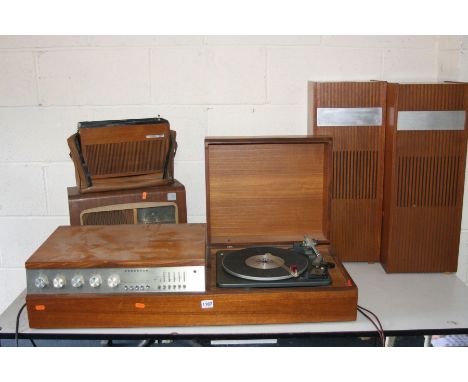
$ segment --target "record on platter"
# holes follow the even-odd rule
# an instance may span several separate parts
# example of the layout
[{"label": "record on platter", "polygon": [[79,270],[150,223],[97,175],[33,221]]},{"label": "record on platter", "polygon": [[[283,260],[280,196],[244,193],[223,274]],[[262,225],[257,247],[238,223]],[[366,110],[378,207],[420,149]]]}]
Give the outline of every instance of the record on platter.
[{"label": "record on platter", "polygon": [[297,277],[306,270],[309,264],[306,256],[295,252],[291,250],[273,247],[253,247],[225,253],[222,259],[222,266],[225,271],[234,276],[249,280],[264,281],[268,281],[283,280]]}]

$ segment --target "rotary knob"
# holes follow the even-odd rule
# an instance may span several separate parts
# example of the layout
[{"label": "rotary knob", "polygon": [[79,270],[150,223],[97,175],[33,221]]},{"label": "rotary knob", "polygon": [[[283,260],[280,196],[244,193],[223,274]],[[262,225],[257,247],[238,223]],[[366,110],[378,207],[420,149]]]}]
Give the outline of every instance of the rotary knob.
[{"label": "rotary knob", "polygon": [[49,282],[48,277],[45,275],[39,275],[35,280],[35,286],[40,289],[42,289],[48,286]]},{"label": "rotary knob", "polygon": [[118,286],[120,283],[120,278],[118,274],[113,274],[109,276],[107,280],[107,283],[110,288],[114,288]]},{"label": "rotary knob", "polygon": [[58,289],[63,288],[66,284],[66,280],[65,276],[58,274],[58,276],[57,274],[53,280],[53,286]]},{"label": "rotary knob", "polygon": [[98,274],[91,276],[89,280],[89,285],[94,288],[98,288],[102,283],[102,279],[100,275]]},{"label": "rotary knob", "polygon": [[76,275],[72,278],[71,283],[74,288],[79,288],[83,286],[84,284],[84,279],[82,275]]}]

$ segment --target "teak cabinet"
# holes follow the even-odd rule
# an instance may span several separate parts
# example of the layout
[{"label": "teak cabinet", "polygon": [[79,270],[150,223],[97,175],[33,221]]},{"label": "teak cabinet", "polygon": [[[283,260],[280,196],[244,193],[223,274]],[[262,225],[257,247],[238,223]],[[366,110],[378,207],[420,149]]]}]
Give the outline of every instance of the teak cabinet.
[{"label": "teak cabinet", "polygon": [[368,82],[308,82],[308,130],[309,134],[333,137],[333,162],[331,237],[335,251],[342,261],[357,261],[378,262],[380,257],[383,187],[383,173],[386,91],[387,83],[380,81]]},{"label": "teak cabinet", "polygon": [[385,167],[382,244],[381,262],[387,272],[455,272],[457,268],[461,223],[466,154],[466,114],[468,102],[468,85],[460,83],[446,83],[442,84],[388,84],[386,137],[385,138]]}]

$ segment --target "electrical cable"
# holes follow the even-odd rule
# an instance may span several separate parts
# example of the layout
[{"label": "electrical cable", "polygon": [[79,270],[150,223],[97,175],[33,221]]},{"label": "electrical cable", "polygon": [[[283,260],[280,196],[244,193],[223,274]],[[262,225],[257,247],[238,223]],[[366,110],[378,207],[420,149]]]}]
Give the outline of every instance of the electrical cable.
[{"label": "electrical cable", "polygon": [[24,303],[24,304],[19,310],[18,315],[17,313],[16,324],[15,337],[16,347],[20,346],[19,345],[19,324],[20,316],[22,312],[26,306],[26,303]]},{"label": "electrical cable", "polygon": [[[385,344],[385,334],[381,323],[377,316],[371,311],[365,308],[358,305],[357,310],[365,317],[369,320],[376,329],[381,341],[381,344],[384,348]],[[377,322],[377,323],[368,315],[365,312],[369,313],[374,317]]]},{"label": "electrical cable", "polygon": [[[15,339],[16,347],[19,347],[19,323],[20,317],[22,312],[26,306],[26,303],[24,303],[24,305],[19,309],[16,320],[15,335]],[[30,338],[29,340],[33,346],[34,347],[38,347],[37,346],[34,340]]]}]

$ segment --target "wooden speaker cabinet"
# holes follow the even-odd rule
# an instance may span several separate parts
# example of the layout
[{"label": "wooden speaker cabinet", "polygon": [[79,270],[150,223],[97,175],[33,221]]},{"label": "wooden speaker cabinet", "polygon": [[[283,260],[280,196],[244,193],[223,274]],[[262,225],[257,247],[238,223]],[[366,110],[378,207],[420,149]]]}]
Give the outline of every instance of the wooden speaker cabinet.
[{"label": "wooden speaker cabinet", "polygon": [[385,155],[384,210],[381,260],[386,272],[456,272],[459,246],[466,154],[466,114],[468,106],[468,85],[460,83],[446,83],[444,84],[388,84],[386,140]]},{"label": "wooden speaker cabinet", "polygon": [[333,137],[333,169],[331,237],[336,253],[342,261],[357,261],[378,262],[380,258],[383,190],[383,170],[385,127],[386,82],[372,81],[368,82],[308,82],[308,134],[329,136]]},{"label": "wooden speaker cabinet", "polygon": [[186,197],[185,188],[179,181],[175,180],[173,184],[168,185],[126,190],[99,192],[80,194],[77,187],[68,187],[68,196],[70,219],[70,225],[113,225],[120,224],[187,223]]}]

